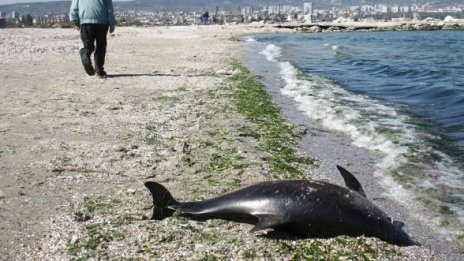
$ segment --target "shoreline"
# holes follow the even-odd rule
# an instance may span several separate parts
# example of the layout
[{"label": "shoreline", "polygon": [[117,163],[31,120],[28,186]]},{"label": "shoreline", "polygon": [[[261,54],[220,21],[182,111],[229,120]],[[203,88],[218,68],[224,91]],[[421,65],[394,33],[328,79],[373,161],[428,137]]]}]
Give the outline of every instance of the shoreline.
[{"label": "shoreline", "polygon": [[335,168],[335,165],[345,166],[357,176],[369,199],[382,209],[394,219],[404,222],[407,231],[424,246],[428,247],[435,251],[439,259],[456,260],[462,259],[464,246],[461,242],[438,227],[433,222],[429,222],[426,217],[419,213],[426,213],[423,207],[416,206],[414,202],[399,201],[386,195],[388,188],[383,187],[379,177],[373,174],[375,170],[375,164],[385,156],[380,152],[376,152],[358,147],[352,144],[352,140],[345,134],[325,129],[319,122],[310,118],[297,108],[293,99],[284,95],[279,91],[284,84],[281,79],[276,79],[275,74],[280,74],[278,66],[269,64],[263,54],[262,57],[253,56],[253,60],[244,58],[248,67],[259,76],[273,100],[282,109],[285,116],[291,123],[304,129],[309,133],[303,137],[299,146],[311,156],[316,158],[319,164],[318,168],[311,169],[310,174],[320,179],[324,179],[344,187],[343,179]]},{"label": "shoreline", "polygon": [[[110,77],[104,80],[85,76],[76,52],[81,44],[76,31],[25,29],[5,31],[5,44],[0,54],[7,66],[1,71],[4,81],[0,133],[3,150],[0,155],[1,173],[0,201],[3,215],[7,221],[2,228],[0,255],[16,260],[23,259],[115,258],[200,259],[288,259],[318,255],[331,259],[356,258],[419,260],[444,260],[443,256],[424,247],[399,248],[371,238],[354,238],[340,237],[326,240],[312,239],[298,240],[286,238],[274,239],[249,233],[250,225],[218,220],[200,222],[174,217],[159,222],[146,220],[151,211],[151,198],[142,183],[147,180],[156,180],[167,186],[179,200],[197,200],[220,194],[246,184],[271,179],[274,170],[268,161],[270,154],[260,148],[259,127],[237,111],[233,95],[239,84],[231,81],[231,77],[247,78],[246,73],[231,64],[242,54],[243,47],[238,37],[252,34],[290,32],[295,30],[237,26],[118,28],[115,34],[109,37],[107,67]],[[302,149],[295,146],[296,152],[309,156]],[[327,167],[325,163],[320,166],[322,171]]]},{"label": "shoreline", "polygon": [[284,23],[274,26],[277,28],[293,29],[302,32],[314,33],[323,32],[344,32],[367,31],[373,32],[378,31],[410,31],[433,30],[464,30],[464,19],[456,19],[453,21],[446,21],[438,20],[426,21],[426,20],[390,22],[357,22],[343,21],[343,20],[332,22],[310,23],[299,24],[291,23]]}]

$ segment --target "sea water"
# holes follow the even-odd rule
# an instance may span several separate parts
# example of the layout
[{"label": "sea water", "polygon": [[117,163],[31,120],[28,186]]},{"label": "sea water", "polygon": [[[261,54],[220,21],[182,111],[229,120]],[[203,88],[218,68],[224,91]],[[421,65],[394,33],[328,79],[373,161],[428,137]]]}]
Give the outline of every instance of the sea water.
[{"label": "sea water", "polygon": [[386,189],[386,194],[401,201],[412,196],[420,203],[431,219],[440,226],[458,234],[462,232],[464,221],[464,31],[403,31],[399,32],[366,32],[299,34],[277,34],[246,37],[249,56],[264,56],[267,63],[275,65],[275,76],[281,79],[280,93],[294,100],[294,105],[308,117],[318,122],[328,130],[346,134],[355,146],[382,153],[383,158],[375,163],[375,174]]}]

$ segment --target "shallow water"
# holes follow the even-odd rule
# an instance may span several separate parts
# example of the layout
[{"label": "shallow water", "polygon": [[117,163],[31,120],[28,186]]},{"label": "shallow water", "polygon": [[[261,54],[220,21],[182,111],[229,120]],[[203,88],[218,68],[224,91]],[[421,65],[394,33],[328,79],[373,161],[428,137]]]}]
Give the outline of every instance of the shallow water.
[{"label": "shallow water", "polygon": [[275,73],[283,82],[280,93],[291,98],[297,108],[329,130],[343,133],[350,137],[353,145],[381,153],[385,156],[375,164],[375,174],[388,189],[385,193],[400,200],[414,197],[422,204],[436,224],[453,232],[461,233],[464,222],[464,52],[464,31],[440,31],[428,32],[324,33],[316,34],[282,34],[258,36],[247,38],[248,56],[265,56],[268,63],[277,64]]}]

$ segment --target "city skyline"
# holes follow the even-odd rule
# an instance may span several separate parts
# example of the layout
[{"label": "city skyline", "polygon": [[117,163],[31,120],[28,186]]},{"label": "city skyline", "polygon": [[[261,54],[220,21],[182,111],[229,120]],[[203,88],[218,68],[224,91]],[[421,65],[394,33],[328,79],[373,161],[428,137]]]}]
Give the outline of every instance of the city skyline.
[{"label": "city skyline", "polygon": [[[63,1],[67,1],[71,2],[71,0],[0,0],[0,5],[16,4],[25,3],[23,4],[31,3],[46,2]],[[113,2],[132,1],[130,0],[113,0]]]},{"label": "city skyline", "polygon": [[[420,5],[429,4],[438,8],[437,1],[431,0],[254,0],[256,1],[248,0],[227,1],[223,0],[218,1],[212,0],[185,0],[174,2],[167,0],[152,1],[148,0],[141,0],[137,1],[133,0],[114,0],[112,1],[121,5],[131,5],[130,1],[133,5],[137,5],[141,8],[157,6],[156,7],[164,9],[168,8],[175,9],[177,8],[190,9],[194,6],[211,8],[217,5],[231,7],[249,6],[284,5],[301,5],[305,2],[310,2],[320,8],[356,6],[369,5],[396,5],[400,6],[405,5]],[[20,5],[35,4],[57,2],[61,5],[68,3],[70,4],[71,0],[0,0],[0,6],[5,5]],[[441,0],[442,6],[462,5],[461,0]]]}]

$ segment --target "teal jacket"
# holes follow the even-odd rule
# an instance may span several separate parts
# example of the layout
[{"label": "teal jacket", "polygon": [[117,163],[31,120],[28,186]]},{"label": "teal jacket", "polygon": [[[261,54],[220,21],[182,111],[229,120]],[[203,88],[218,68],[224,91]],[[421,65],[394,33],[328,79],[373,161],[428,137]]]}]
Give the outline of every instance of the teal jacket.
[{"label": "teal jacket", "polygon": [[114,14],[114,10],[112,0],[72,0],[69,17],[72,23],[77,25],[82,24],[107,24],[111,26],[117,25]]}]

